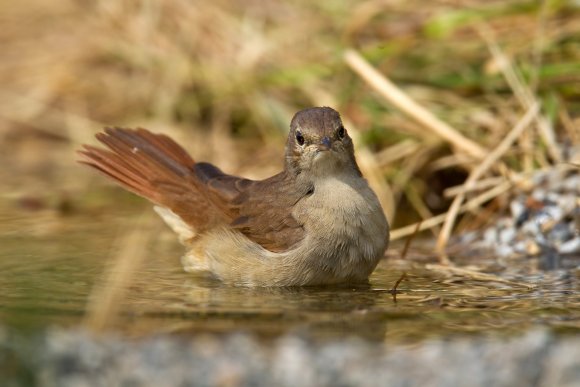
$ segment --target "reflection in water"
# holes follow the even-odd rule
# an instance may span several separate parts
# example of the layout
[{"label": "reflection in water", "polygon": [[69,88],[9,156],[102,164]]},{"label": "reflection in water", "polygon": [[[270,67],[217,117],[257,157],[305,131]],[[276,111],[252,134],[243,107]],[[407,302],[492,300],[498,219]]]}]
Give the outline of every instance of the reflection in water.
[{"label": "reflection in water", "polygon": [[[204,278],[195,278],[181,270],[179,257],[182,252],[170,233],[162,232],[151,244],[146,261],[135,274],[123,301],[121,317],[115,320],[111,328],[133,336],[164,332],[187,334],[205,332],[222,333],[241,330],[254,333],[266,338],[293,331],[316,338],[340,337],[354,335],[374,341],[418,339],[461,332],[513,332],[540,325],[561,329],[579,329],[580,305],[578,271],[544,272],[530,269],[529,262],[513,262],[509,268],[501,270],[502,275],[529,286],[514,286],[504,283],[471,279],[456,274],[428,270],[416,251],[406,262],[392,258],[381,263],[368,286],[346,287],[267,289],[233,288]],[[101,280],[106,261],[112,256],[118,231],[127,224],[119,219],[101,219],[94,221],[72,217],[63,219],[60,226],[45,234],[7,231],[31,227],[32,220],[13,217],[1,221],[0,238],[0,322],[14,327],[35,329],[51,325],[71,326],[82,323],[88,298],[95,283]],[[389,291],[403,272],[408,272],[408,278],[400,284],[396,304]],[[486,260],[478,260],[480,267],[486,265]],[[103,229],[102,224],[118,225]]]}]

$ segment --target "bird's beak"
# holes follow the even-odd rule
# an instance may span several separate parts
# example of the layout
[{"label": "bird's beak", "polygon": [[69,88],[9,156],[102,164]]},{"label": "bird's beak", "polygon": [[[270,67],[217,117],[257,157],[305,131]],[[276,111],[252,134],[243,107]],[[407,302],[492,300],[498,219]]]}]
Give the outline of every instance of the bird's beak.
[{"label": "bird's beak", "polygon": [[326,137],[323,137],[318,145],[317,149],[320,151],[327,151],[331,149],[331,141],[329,137],[328,136],[324,136]]}]

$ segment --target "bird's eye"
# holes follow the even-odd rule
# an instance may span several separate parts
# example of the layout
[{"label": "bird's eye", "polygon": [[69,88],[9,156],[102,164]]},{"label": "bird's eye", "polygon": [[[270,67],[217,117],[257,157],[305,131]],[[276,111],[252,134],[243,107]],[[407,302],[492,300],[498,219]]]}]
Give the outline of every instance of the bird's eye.
[{"label": "bird's eye", "polygon": [[338,129],[337,133],[339,138],[341,139],[345,137],[346,131],[344,127],[342,126]]},{"label": "bird's eye", "polygon": [[297,131],[296,134],[296,139],[297,143],[301,146],[304,145],[305,140],[301,132],[299,131]]}]

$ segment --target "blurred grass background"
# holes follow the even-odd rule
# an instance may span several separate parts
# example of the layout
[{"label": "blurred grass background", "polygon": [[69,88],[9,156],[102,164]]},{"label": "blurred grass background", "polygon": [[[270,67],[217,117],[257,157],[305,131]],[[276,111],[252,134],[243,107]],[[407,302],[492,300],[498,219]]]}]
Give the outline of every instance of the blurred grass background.
[{"label": "blurred grass background", "polygon": [[[260,179],[281,170],[282,151],[290,119],[299,108],[328,104],[338,110],[357,135],[357,145],[371,156],[373,172],[384,182],[383,199],[391,204],[391,221],[396,228],[446,211],[452,200],[443,191],[462,183],[478,162],[431,133],[387,102],[344,62],[343,51],[353,48],[419,104],[486,149],[493,149],[527,110],[502,72],[503,63],[493,53],[494,46],[509,61],[526,87],[541,104],[541,115],[562,147],[580,142],[580,5],[579,1],[411,0],[288,1],[84,0],[24,0],[17,2],[0,0],[0,181],[3,207],[24,211],[55,210],[59,213],[88,212],[105,207],[117,190],[105,179],[75,163],[75,151],[81,143],[95,143],[94,134],[104,126],[139,126],[171,135],[188,149],[196,159],[214,162],[227,172]],[[555,162],[541,136],[531,132],[502,158],[506,166],[518,172],[543,168]],[[142,203],[128,195],[114,195],[115,204]]]}]

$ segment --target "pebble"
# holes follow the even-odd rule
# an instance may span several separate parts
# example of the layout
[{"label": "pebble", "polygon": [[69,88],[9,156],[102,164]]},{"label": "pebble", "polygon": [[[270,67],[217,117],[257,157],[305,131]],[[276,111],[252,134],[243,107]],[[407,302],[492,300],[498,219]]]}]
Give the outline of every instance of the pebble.
[{"label": "pebble", "polygon": [[0,336],[0,360],[7,359],[11,369],[3,375],[2,386],[32,385],[73,387],[82,386],[133,386],[138,387],[161,386],[315,386],[319,387],[334,386],[481,386],[580,386],[580,337],[556,335],[547,330],[537,329],[509,336],[487,337],[459,336],[427,340],[413,345],[376,343],[347,337],[343,340],[317,343],[294,334],[287,334],[269,343],[263,343],[251,336],[235,333],[223,336],[207,336],[179,337],[163,335],[132,340],[110,335],[95,336],[83,331],[51,329],[34,338],[30,336],[16,338],[11,334]]},{"label": "pebble", "polygon": [[555,167],[549,170],[536,172],[529,180],[532,184],[523,184],[512,193],[512,197],[509,202],[509,213],[501,217],[491,226],[474,233],[478,236],[474,239],[472,233],[468,243],[466,238],[459,237],[459,243],[490,250],[500,257],[541,257],[549,253],[552,258],[554,254],[558,256],[577,256],[580,260],[580,169],[567,167]]},{"label": "pebble", "polygon": [[571,254],[576,253],[580,251],[580,237],[576,237],[573,239],[569,240],[565,242],[560,245],[559,252],[563,254]]}]

